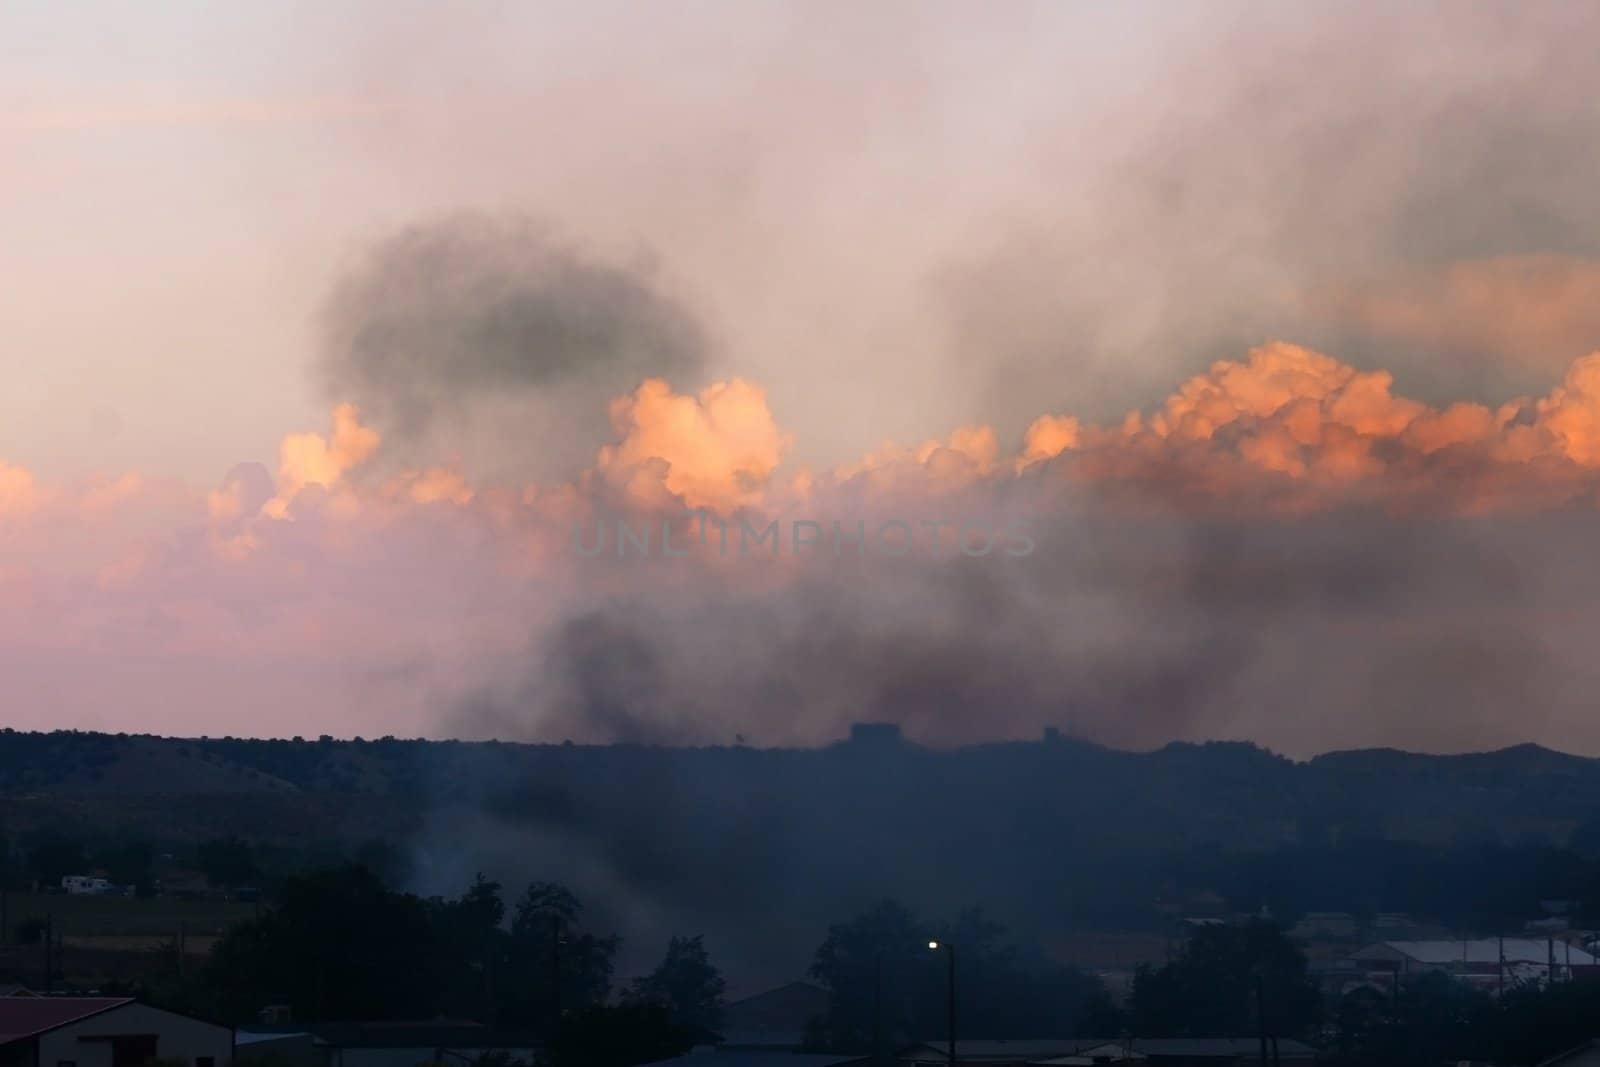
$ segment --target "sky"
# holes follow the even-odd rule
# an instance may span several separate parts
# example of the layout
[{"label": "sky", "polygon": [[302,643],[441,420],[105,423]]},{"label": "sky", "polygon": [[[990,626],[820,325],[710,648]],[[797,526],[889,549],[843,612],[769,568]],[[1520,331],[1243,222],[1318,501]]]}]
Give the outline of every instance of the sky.
[{"label": "sky", "polygon": [[[0,19],[0,644],[6,724],[220,735],[377,734],[714,743],[821,743],[861,718],[893,719],[930,744],[1035,735],[1047,724],[1113,745],[1244,737],[1296,755],[1371,744],[1451,751],[1527,741],[1595,753],[1592,558],[1600,437],[1600,138],[1593,10],[1570,4],[674,4],[187,4],[6,4]],[[910,522],[1023,523],[1037,548],[1024,558],[918,546],[908,557],[787,550],[776,560],[584,558],[572,526],[679,521],[697,507],[726,521]]]}]

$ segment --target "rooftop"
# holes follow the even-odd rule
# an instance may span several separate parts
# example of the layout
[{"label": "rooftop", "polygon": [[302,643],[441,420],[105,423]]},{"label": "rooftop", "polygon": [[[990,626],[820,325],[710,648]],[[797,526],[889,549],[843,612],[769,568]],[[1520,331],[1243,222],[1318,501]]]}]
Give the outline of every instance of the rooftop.
[{"label": "rooftop", "polygon": [[132,998],[0,996],[0,1044],[21,1040],[132,1002]]},{"label": "rooftop", "polygon": [[1457,963],[1496,964],[1503,958],[1508,963],[1526,963],[1547,964],[1552,951],[1557,965],[1591,966],[1600,963],[1600,958],[1578,947],[1559,941],[1553,943],[1545,939],[1506,938],[1502,940],[1497,938],[1443,940],[1389,940],[1365,947],[1354,954],[1355,959],[1386,959],[1385,948],[1419,963],[1437,965]]},{"label": "rooftop", "polygon": [[338,1048],[433,1048],[488,1049],[529,1048],[541,1045],[541,1039],[531,1031],[502,1029],[464,1020],[441,1019],[412,1021],[342,1021],[290,1024],[255,1024],[239,1027],[236,1032],[237,1043],[249,1044],[310,1034],[318,1044]]},{"label": "rooftop", "polygon": [[730,1067],[841,1067],[848,1065],[869,1062],[859,1055],[815,1054],[760,1050],[728,1050],[714,1051],[698,1049],[682,1056],[645,1065],[644,1067]]},{"label": "rooftop", "polygon": [[723,1017],[724,1027],[730,1031],[763,1031],[802,1032],[811,1018],[827,1010],[828,994],[826,990],[810,983],[795,981],[765,992],[729,1002],[725,1007]]}]

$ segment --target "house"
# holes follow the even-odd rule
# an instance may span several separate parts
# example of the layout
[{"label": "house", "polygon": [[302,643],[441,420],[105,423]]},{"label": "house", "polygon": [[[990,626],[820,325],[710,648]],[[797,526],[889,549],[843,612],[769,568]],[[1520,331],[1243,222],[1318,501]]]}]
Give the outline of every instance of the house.
[{"label": "house", "polygon": [[644,1067],[869,1067],[872,1058],[854,1055],[798,1053],[787,1051],[740,1049],[735,1050],[702,1048],[681,1056],[644,1065]]},{"label": "house", "polygon": [[489,1053],[501,1055],[514,1062],[532,1063],[542,1049],[542,1042],[530,1032],[504,1030],[468,1021],[433,1020],[410,1022],[353,1022],[257,1024],[238,1028],[236,1061],[239,1067],[269,1063],[277,1067],[416,1067],[423,1063],[469,1064]]},{"label": "house", "polygon": [[[1261,1063],[1261,1041],[1259,1037],[1195,1038],[1133,1039],[1109,1042],[1083,1049],[1071,1057],[1035,1062],[1028,1067],[1065,1067],[1069,1064],[1099,1064],[1140,1063],[1155,1067],[1202,1067],[1217,1065]],[[1278,1038],[1269,1045],[1267,1063],[1314,1063],[1317,1054],[1313,1048],[1297,1040]]]},{"label": "house", "polygon": [[1600,1040],[1592,1040],[1582,1045],[1540,1062],[1539,1067],[1600,1067]]},{"label": "house", "polygon": [[73,895],[96,895],[110,893],[114,887],[106,878],[86,875],[66,875],[61,878],[61,888],[67,893]]},{"label": "house", "polygon": [[1482,989],[1490,990],[1520,982],[1563,981],[1581,975],[1592,974],[1600,959],[1585,949],[1551,938],[1481,938],[1477,939],[1384,941],[1363,948],[1349,957],[1358,970],[1390,979],[1432,972],[1448,973]]},{"label": "house", "polygon": [[1303,916],[1288,932],[1288,936],[1300,941],[1350,939],[1358,935],[1359,923],[1352,914],[1340,912],[1310,912]]},{"label": "house", "polygon": [[[1259,1063],[1260,1037],[1225,1037],[1221,1038],[1121,1039],[1090,1038],[957,1041],[956,1066],[977,1065],[984,1067],[1089,1067],[1096,1064],[1140,1063],[1165,1067],[1222,1067],[1226,1065]],[[899,1064],[948,1067],[947,1049],[942,1043],[932,1042],[901,1053]],[[1316,1051],[1302,1042],[1280,1037],[1276,1042],[1276,1057],[1279,1062],[1311,1064],[1316,1058]],[[1271,1063],[1274,1054],[1269,1048],[1268,1058]]]},{"label": "house", "polygon": [[725,1005],[721,1030],[722,1048],[773,1049],[795,1050],[801,1047],[810,1021],[826,1014],[829,996],[826,990],[810,983],[796,981],[759,994],[729,1002]]},{"label": "house", "polygon": [[[1107,1043],[1105,1039],[1064,1038],[1012,1039],[983,1039],[963,1040],[957,1039],[955,1062],[959,1065],[983,1065],[987,1067],[1020,1067],[1073,1055],[1086,1048]],[[947,1043],[935,1039],[904,1050],[898,1055],[898,1063],[905,1067],[947,1067],[949,1060]]]},{"label": "house", "polygon": [[0,1067],[136,1067],[156,1058],[193,1067],[228,1067],[233,1057],[233,1031],[229,1028],[145,1005],[130,998],[17,996],[0,998]]}]

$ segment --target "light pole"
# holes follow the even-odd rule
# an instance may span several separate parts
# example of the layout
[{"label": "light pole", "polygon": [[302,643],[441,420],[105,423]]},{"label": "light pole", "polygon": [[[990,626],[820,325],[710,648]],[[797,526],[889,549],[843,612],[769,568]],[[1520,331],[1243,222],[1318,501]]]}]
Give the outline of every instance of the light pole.
[{"label": "light pole", "polygon": [[552,914],[551,949],[551,972],[553,1015],[554,1023],[559,1024],[563,1012],[562,993],[562,976],[561,947],[568,942],[564,934],[564,923],[560,914]]},{"label": "light pole", "polygon": [[929,940],[928,945],[929,949],[935,951],[943,950],[947,957],[947,987],[948,1009],[947,1032],[947,1058],[949,1067],[956,1067],[956,956],[954,946],[948,943],[942,943],[936,940]]}]

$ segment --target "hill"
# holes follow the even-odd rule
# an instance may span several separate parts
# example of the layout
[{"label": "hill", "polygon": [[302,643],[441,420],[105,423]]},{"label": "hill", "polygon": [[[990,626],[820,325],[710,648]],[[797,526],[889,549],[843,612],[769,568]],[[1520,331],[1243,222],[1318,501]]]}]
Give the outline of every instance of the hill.
[{"label": "hill", "polygon": [[[1239,909],[1417,911],[1463,921],[1490,908],[1514,916],[1550,896],[1584,896],[1588,869],[1560,848],[1600,811],[1600,762],[1528,746],[1456,757],[1385,751],[1341,752],[1298,763],[1244,743],[1175,744],[1138,754],[1060,738],[942,750],[866,738],[821,749],[671,748],[376,739],[256,740],[0,732],[0,791],[5,801],[5,832],[18,849],[48,834],[95,841],[136,837],[179,851],[213,837],[237,835],[292,868],[385,844],[397,858],[392,877],[424,893],[457,893],[479,870],[512,884],[535,877],[567,881],[627,938],[704,931],[717,943],[760,931],[758,940],[722,951],[802,954],[827,924],[882,896],[898,896],[930,914],[981,904],[1005,921],[1037,930],[1158,929],[1164,916],[1219,899]],[[1506,850],[1541,850],[1568,858],[1507,861]],[[1462,885],[1440,886],[1446,868]]]}]

